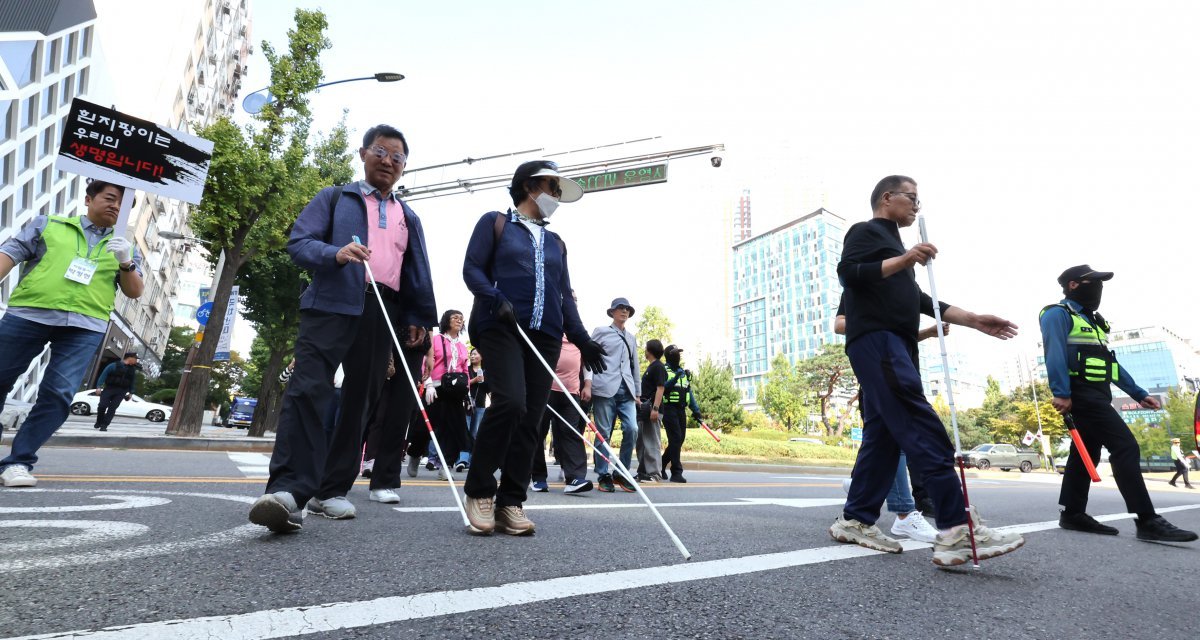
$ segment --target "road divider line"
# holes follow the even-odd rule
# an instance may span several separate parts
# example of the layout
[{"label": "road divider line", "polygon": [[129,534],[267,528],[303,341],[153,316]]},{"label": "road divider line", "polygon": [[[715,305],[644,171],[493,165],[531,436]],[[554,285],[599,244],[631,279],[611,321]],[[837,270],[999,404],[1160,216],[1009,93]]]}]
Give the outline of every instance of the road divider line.
[{"label": "road divider line", "polygon": [[[355,602],[343,602],[283,608],[238,614],[134,624],[89,631],[80,630],[20,637],[11,640],[49,640],[93,638],[103,640],[195,640],[219,637],[225,640],[245,640],[292,637],[536,603],[655,586],[699,581],[872,556],[883,554],[854,545],[838,545],[777,553],[556,578],[461,590],[387,597]],[[1058,529],[1056,520],[1000,528],[1006,531],[1028,533]],[[1200,503],[1159,509],[1160,513],[1199,509]],[[1103,515],[1096,518],[1107,521],[1134,518],[1128,513]],[[904,548],[908,551],[929,548],[930,544],[905,541]]]}]

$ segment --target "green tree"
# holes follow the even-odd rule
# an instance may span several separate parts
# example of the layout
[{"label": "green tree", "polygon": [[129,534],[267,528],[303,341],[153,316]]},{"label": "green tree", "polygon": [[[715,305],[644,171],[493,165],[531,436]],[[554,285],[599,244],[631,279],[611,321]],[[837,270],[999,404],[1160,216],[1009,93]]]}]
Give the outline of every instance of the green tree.
[{"label": "green tree", "polygon": [[[324,34],[328,24],[322,11],[295,10],[295,27],[288,32],[288,49],[281,54],[265,41],[262,46],[271,69],[270,93],[276,100],[256,116],[257,128],[241,129],[226,117],[198,130],[196,134],[215,143],[202,203],[194,209],[189,225],[197,236],[211,244],[210,259],[218,264],[217,284],[212,296],[214,307],[208,324],[217,328],[223,325],[227,302],[238,273],[258,255],[281,251],[286,241],[286,232],[305,201],[303,188],[311,175],[302,169],[309,152],[307,140],[310,115],[307,99],[324,77],[318,56],[331,45]],[[202,413],[208,393],[219,332],[207,332],[198,347],[191,352],[192,365],[181,385],[167,432],[176,435],[198,435]],[[217,253],[223,255],[223,262],[216,259]]]},{"label": "green tree", "polygon": [[[636,322],[636,334],[642,345],[653,338],[661,341],[664,347],[672,343],[672,335],[674,324],[660,307],[649,305],[639,311]],[[643,352],[639,354],[641,370],[644,370],[648,363]]]},{"label": "green tree", "polygon": [[[840,436],[848,423],[854,419],[855,415],[854,405],[858,397],[858,384],[845,351],[844,344],[827,345],[819,354],[797,363],[796,370],[800,383],[807,391],[807,397],[812,398],[819,408],[821,419],[827,436]],[[844,398],[849,400],[841,411],[835,408],[837,398]]]},{"label": "green tree", "polygon": [[1184,448],[1196,446],[1195,433],[1195,420],[1196,394],[1178,386],[1169,390],[1164,408],[1167,414],[1163,423],[1171,435],[1181,439],[1181,444]]},{"label": "green tree", "polygon": [[708,426],[715,430],[730,432],[743,424],[744,412],[739,403],[740,394],[733,382],[732,368],[725,366],[718,366],[709,358],[705,358],[695,372],[693,378],[693,392]]},{"label": "green tree", "polygon": [[776,355],[767,374],[765,383],[761,384],[757,390],[758,403],[769,417],[784,425],[788,431],[798,427],[808,415],[810,393],[797,371],[783,353]]},{"label": "green tree", "polygon": [[163,358],[159,377],[153,380],[147,380],[142,388],[143,396],[155,402],[172,403],[176,395],[188,352],[194,342],[194,331],[186,327],[173,327],[170,332]]}]

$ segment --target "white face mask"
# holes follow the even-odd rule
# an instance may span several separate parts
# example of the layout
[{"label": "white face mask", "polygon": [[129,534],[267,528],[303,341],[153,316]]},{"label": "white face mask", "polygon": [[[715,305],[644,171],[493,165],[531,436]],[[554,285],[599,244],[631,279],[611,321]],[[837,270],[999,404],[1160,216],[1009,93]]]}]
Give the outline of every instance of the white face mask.
[{"label": "white face mask", "polygon": [[544,220],[549,220],[559,205],[559,201],[549,194],[542,192],[534,199]]}]

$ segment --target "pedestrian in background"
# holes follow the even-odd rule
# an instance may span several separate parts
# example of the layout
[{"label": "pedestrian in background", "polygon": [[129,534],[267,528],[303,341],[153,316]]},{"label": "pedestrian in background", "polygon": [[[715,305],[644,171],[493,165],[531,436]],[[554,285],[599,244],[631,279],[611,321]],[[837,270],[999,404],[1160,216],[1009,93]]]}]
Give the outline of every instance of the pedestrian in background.
[{"label": "pedestrian in background", "polygon": [[123,360],[111,363],[104,368],[97,382],[97,388],[101,389],[94,428],[102,431],[106,431],[122,401],[130,399],[135,389],[138,374],[141,370],[136,352],[129,352],[124,354]]},{"label": "pedestrian in background", "polygon": [[1189,489],[1194,489],[1193,485],[1190,484],[1188,470],[1188,461],[1187,457],[1182,451],[1179,438],[1173,438],[1171,441],[1171,455],[1175,466],[1176,472],[1169,482],[1170,486],[1177,486],[1177,481],[1182,474],[1185,487]]},{"label": "pedestrian in background", "polygon": [[37,398],[13,440],[10,455],[0,461],[0,484],[7,487],[36,487],[37,479],[31,474],[41,447],[61,426],[69,414],[71,401],[103,340],[119,289],[127,298],[140,298],[144,287],[141,272],[141,257],[128,239],[113,234],[126,188],[101,181],[91,181],[85,189],[86,214],[78,217],[58,216],[37,216],[14,236],[0,245],[0,281],[4,280],[15,266],[23,263],[24,275],[9,298],[4,316],[0,318],[0,345],[4,355],[0,363],[0,412],[16,381],[49,344],[51,357],[38,389]]},{"label": "pedestrian in background", "polygon": [[[377,290],[396,333],[408,349],[427,350],[427,329],[437,324],[435,300],[422,225],[417,215],[391,191],[406,165],[409,149],[403,134],[392,126],[377,125],[366,132],[359,153],[365,176],[364,180],[321,190],[299,215],[291,230],[287,248],[295,264],[310,271],[313,281],[300,298],[301,319],[295,346],[296,367],[284,396],[266,491],[251,507],[249,521],[277,532],[298,531],[302,524],[302,507],[333,519],[353,518],[357,509],[345,498],[360,470],[363,432],[369,407],[382,390],[387,366],[391,336],[375,294]],[[322,420],[334,399],[334,375],[340,363],[346,368],[341,413],[328,444]],[[363,261],[371,260],[375,282],[368,281]]]},{"label": "pedestrian in background", "polygon": [[461,311],[447,310],[442,316],[439,326],[439,334],[432,337],[424,368],[429,373],[423,382],[426,408],[446,460],[446,466],[452,466],[455,472],[465,472],[470,465],[471,453],[471,437],[467,428],[466,404],[469,391],[469,366],[467,348],[460,335],[464,320]]},{"label": "pedestrian in background", "polygon": [[[630,468],[633,452],[638,436],[636,400],[639,396],[639,364],[635,356],[637,348],[636,335],[626,329],[626,323],[636,312],[625,297],[613,299],[607,313],[614,321],[609,326],[595,328],[591,337],[605,349],[605,368],[593,377],[593,411],[596,427],[606,439],[610,439],[618,417],[623,428],[619,459],[626,469]],[[598,489],[603,492],[613,492],[615,488],[613,475],[608,461],[597,452],[594,458]],[[633,492],[635,488],[621,474],[617,474],[616,482],[624,491]]]},{"label": "pedestrian in background", "polygon": [[637,480],[644,482],[656,482],[662,474],[662,454],[660,433],[662,402],[667,375],[666,369],[661,360],[665,349],[660,340],[652,339],[646,342],[644,354],[648,364],[642,376],[638,410],[638,424],[637,455],[638,459]]},{"label": "pedestrian in background", "polygon": [[[483,214],[471,234],[463,269],[464,282],[475,297],[468,330],[488,365],[488,379],[492,401],[479,428],[465,485],[467,515],[472,533],[486,535],[497,529],[512,535],[531,535],[536,527],[522,511],[530,481],[537,433],[550,391],[551,375],[518,332],[523,332],[549,367],[557,365],[563,333],[580,349],[585,365],[593,369],[602,368],[603,347],[589,339],[572,297],[566,247],[560,237],[546,228],[560,202],[573,202],[582,197],[582,189],[576,182],[560,175],[554,162],[538,160],[524,163],[517,168],[508,190],[514,207],[503,213],[495,211]],[[502,469],[499,485],[494,476]]]},{"label": "pedestrian in background", "polygon": [[469,385],[470,391],[468,395],[469,400],[468,409],[468,429],[473,442],[486,409],[488,391],[488,387],[482,361],[482,357],[476,348],[471,348],[469,354],[470,367],[468,374],[470,378]]},{"label": "pedestrian in background", "polygon": [[542,421],[533,465],[531,490],[537,492],[548,492],[548,473],[544,445],[547,434],[551,434],[556,459],[564,475],[564,493],[571,494],[587,492],[593,488],[593,484],[587,480],[587,459],[585,445],[582,439],[584,426],[578,413],[571,403],[571,399],[580,404],[590,401],[593,373],[584,366],[580,350],[564,336],[555,375],[566,385],[565,389],[554,382],[547,405],[558,413],[546,412]]}]

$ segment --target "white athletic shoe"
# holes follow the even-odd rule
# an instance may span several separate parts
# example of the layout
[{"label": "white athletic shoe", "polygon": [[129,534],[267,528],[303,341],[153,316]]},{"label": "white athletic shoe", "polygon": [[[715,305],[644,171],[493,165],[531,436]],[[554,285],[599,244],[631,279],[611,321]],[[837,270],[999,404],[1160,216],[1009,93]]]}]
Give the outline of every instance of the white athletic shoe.
[{"label": "white athletic shoe", "polygon": [[377,490],[370,490],[369,495],[369,500],[386,504],[396,504],[400,502],[400,498],[394,489],[379,489]]},{"label": "white athletic shoe", "polygon": [[930,543],[935,542],[938,532],[934,527],[930,525],[921,512],[914,510],[903,519],[897,517],[890,530],[893,535],[900,536],[905,536],[913,540]]},{"label": "white athletic shoe", "polygon": [[6,468],[0,475],[0,482],[3,486],[12,488],[25,487],[36,487],[37,481],[28,468],[20,464],[13,464]]}]

